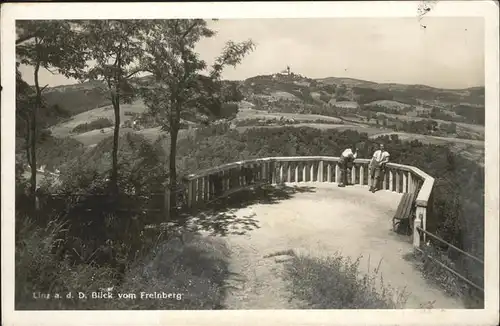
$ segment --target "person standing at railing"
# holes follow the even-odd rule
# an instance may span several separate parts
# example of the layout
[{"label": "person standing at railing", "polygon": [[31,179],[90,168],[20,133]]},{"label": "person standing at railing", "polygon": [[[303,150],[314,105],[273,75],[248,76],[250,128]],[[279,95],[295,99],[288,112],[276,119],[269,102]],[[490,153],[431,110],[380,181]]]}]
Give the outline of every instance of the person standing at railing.
[{"label": "person standing at railing", "polygon": [[345,185],[349,185],[348,179],[348,175],[351,171],[354,164],[354,160],[356,159],[358,151],[357,146],[352,146],[352,148],[348,148],[343,151],[341,155],[339,160],[340,174],[340,182],[338,186],[341,187],[345,187]]},{"label": "person standing at railing", "polygon": [[385,149],[383,144],[380,144],[379,150],[375,151],[369,165],[369,173],[371,182],[371,186],[369,190],[373,193],[382,188],[379,188],[381,180],[384,180],[386,165],[388,163],[390,155]]}]

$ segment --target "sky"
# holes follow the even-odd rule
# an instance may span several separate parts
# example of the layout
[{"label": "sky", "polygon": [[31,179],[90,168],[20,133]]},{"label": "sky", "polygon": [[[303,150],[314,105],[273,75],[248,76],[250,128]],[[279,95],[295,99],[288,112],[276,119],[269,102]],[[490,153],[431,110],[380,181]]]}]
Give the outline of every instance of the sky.
[{"label": "sky", "polygon": [[[420,84],[443,88],[462,88],[478,86],[484,86],[484,23],[482,18],[434,17],[424,18],[421,22],[416,18],[324,18],[302,19],[241,19],[210,21],[209,26],[218,32],[214,38],[200,40],[196,49],[209,65],[222,50],[228,40],[238,41],[253,40],[257,46],[236,68],[229,67],[224,71],[223,78],[233,80],[239,80],[259,75],[280,72],[290,65],[291,71],[312,78],[337,77],[347,77],[373,81],[408,84]],[[53,75],[45,70],[40,72],[40,84],[54,86],[77,83],[60,75]],[[23,78],[33,84],[33,68],[24,66],[22,70]],[[424,29],[421,24],[427,25]]]}]

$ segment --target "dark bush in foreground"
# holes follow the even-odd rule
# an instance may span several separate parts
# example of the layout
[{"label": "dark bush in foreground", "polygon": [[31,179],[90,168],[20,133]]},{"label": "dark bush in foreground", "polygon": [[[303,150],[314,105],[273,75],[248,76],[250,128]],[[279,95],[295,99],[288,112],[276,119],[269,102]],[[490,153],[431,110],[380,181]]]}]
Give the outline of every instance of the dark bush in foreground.
[{"label": "dark bush in foreground", "polygon": [[111,127],[115,124],[109,119],[105,118],[100,118],[91,122],[80,124],[73,128],[72,133],[83,133],[94,130],[101,129],[109,127]]},{"label": "dark bush in foreground", "polygon": [[[18,231],[16,242],[15,291],[15,309],[22,310],[92,309],[106,310],[113,309],[220,309],[225,295],[223,283],[227,275],[229,251],[223,242],[193,234],[182,241],[172,237],[166,241],[160,241],[148,246],[145,242],[142,252],[136,259],[128,261],[125,273],[122,277],[118,271],[110,266],[99,266],[91,260],[84,263],[74,263],[58,256],[57,249],[60,242],[69,241],[64,235],[66,226],[54,219],[44,228],[38,227],[26,220]],[[164,299],[141,299],[141,292],[148,293],[163,292],[172,296]],[[112,293],[114,299],[91,299],[92,292],[108,292]],[[136,294],[136,299],[119,298],[119,294]],[[89,300],[78,299],[78,292],[87,294]],[[52,297],[44,299],[35,297],[49,292]],[[67,293],[72,293],[72,298],[66,298]],[[56,298],[54,294],[59,294],[61,298]]]},{"label": "dark bush in foreground", "polygon": [[320,258],[303,255],[294,255],[293,259],[285,264],[285,278],[288,282],[289,289],[292,296],[304,302],[303,310],[307,308],[314,309],[389,309],[404,308],[408,295],[403,291],[395,291],[383,283],[383,279],[380,275],[380,283],[377,282],[378,269],[371,275],[361,275],[358,270],[359,259],[353,262],[337,253],[332,257]]}]

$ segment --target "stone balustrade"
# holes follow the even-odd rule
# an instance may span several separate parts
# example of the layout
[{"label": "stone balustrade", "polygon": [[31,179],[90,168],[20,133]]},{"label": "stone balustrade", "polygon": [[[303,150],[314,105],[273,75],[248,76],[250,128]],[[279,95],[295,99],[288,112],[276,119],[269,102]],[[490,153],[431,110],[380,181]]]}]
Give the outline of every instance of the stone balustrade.
[{"label": "stone balustrade", "polygon": [[[340,179],[339,157],[310,156],[308,157],[273,157],[248,160],[226,164],[189,175],[186,179],[183,194],[188,209],[194,208],[253,185],[310,182],[323,182],[338,183]],[[392,163],[388,163],[382,186],[382,190],[400,193],[412,193],[417,192],[413,239],[414,246],[419,248],[421,239],[416,228],[418,226],[426,230],[426,219],[429,212],[434,179],[426,173],[415,167]],[[368,171],[369,159],[355,159],[350,178],[352,184],[371,186]]]}]

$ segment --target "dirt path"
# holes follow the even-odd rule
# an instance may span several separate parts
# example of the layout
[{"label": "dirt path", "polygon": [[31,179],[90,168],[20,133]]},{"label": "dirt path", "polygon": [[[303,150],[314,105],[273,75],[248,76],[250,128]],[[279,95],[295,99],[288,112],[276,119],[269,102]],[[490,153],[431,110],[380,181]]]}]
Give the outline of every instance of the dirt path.
[{"label": "dirt path", "polygon": [[411,263],[403,259],[404,254],[411,251],[411,244],[408,237],[400,236],[391,231],[391,219],[397,207],[401,195],[384,191],[372,194],[365,187],[359,186],[339,188],[334,184],[302,184],[297,185],[314,187],[313,192],[296,193],[292,199],[282,201],[276,204],[256,204],[237,211],[236,215],[242,218],[255,214],[259,227],[242,235],[229,235],[226,239],[233,253],[230,266],[233,277],[227,282],[232,286],[226,301],[226,307],[230,309],[290,309],[297,308],[299,302],[291,300],[284,283],[279,275],[283,267],[277,260],[286,256],[266,258],[264,256],[280,251],[292,250],[310,253],[317,256],[328,255],[338,251],[354,259],[363,254],[360,267],[362,272],[373,270],[382,258],[380,270],[386,284],[398,289],[406,287],[406,291],[411,292],[405,308],[419,308],[429,302],[434,301],[434,308],[463,308],[462,303],[449,297],[427,283]]}]

